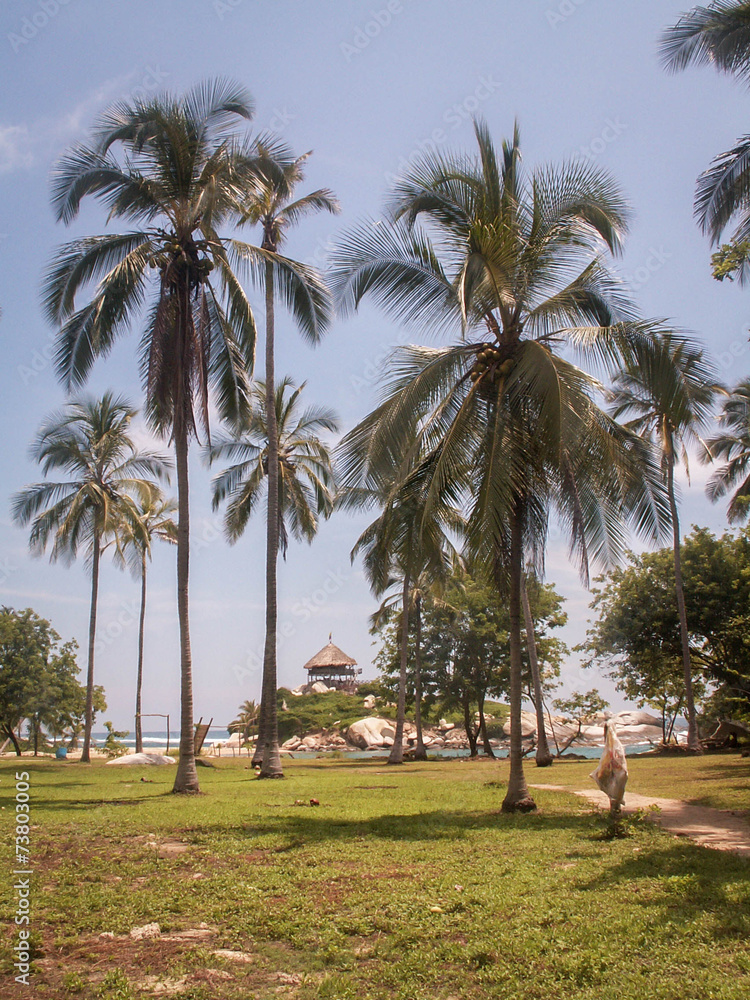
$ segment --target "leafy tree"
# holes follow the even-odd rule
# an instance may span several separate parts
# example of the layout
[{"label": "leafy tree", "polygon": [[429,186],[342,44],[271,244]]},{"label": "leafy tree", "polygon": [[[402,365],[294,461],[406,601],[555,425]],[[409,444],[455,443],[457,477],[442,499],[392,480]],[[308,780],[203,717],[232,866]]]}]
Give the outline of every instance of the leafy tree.
[{"label": "leafy tree", "polygon": [[374,618],[385,620],[397,606],[400,634],[399,649],[399,680],[394,741],[388,760],[389,764],[403,764],[403,735],[405,722],[410,612],[414,607],[416,628],[415,661],[418,670],[415,685],[418,695],[419,736],[418,751],[421,760],[426,757],[421,732],[421,611],[425,592],[431,587],[437,592],[444,585],[456,556],[445,532],[446,528],[460,529],[462,521],[453,509],[444,508],[439,519],[423,520],[425,491],[418,475],[401,485],[397,477],[382,481],[378,490],[352,490],[343,503],[359,503],[362,507],[377,501],[381,506],[381,513],[363,532],[352,550],[352,560],[361,552],[367,577],[374,594],[379,597],[387,596]]},{"label": "leafy tree", "polygon": [[165,458],[154,453],[137,451],[129,434],[130,424],[136,412],[127,401],[108,392],[101,399],[69,403],[62,412],[53,416],[41,430],[32,448],[32,454],[41,465],[45,475],[57,470],[68,475],[67,480],[32,484],[13,496],[12,505],[13,518],[22,525],[31,524],[30,549],[39,555],[52,543],[51,560],[74,561],[82,545],[91,568],[91,598],[88,642],[87,691],[84,740],[81,761],[89,762],[93,718],[94,660],[101,553],[127,522],[132,532],[138,533],[137,500],[147,498],[154,484],[143,476],[164,476],[166,468]]},{"label": "leafy tree", "polygon": [[143,752],[142,722],[141,718],[147,578],[148,563],[151,558],[153,541],[158,539],[173,544],[177,543],[177,525],[172,516],[177,510],[177,503],[172,499],[165,499],[160,490],[155,486],[137,502],[134,521],[126,521],[121,527],[115,539],[117,550],[123,560],[129,563],[132,572],[140,577],[141,586],[135,712],[135,749],[137,753]]},{"label": "leafy tree", "polygon": [[[425,599],[422,628],[422,661],[426,708],[432,715],[458,709],[462,716],[472,756],[476,756],[478,739],[482,738],[486,754],[492,755],[487,730],[484,707],[487,697],[507,697],[509,682],[509,616],[507,606],[500,602],[495,588],[464,573],[451,579],[441,600]],[[567,620],[561,609],[563,600],[550,585],[543,587],[530,587],[531,607],[541,672],[547,688],[558,674],[561,661],[567,650],[564,643],[549,633]],[[381,647],[375,662],[383,674],[383,683],[389,683],[398,671],[400,644],[396,636],[393,623],[383,624],[374,631],[380,637]],[[414,621],[410,633],[409,661],[414,664],[417,628]],[[532,685],[529,660],[524,659],[524,683],[528,690]],[[408,678],[407,691],[413,692],[413,672]],[[478,715],[478,728],[473,722]]]},{"label": "leafy tree", "polygon": [[312,344],[317,344],[330,322],[332,314],[330,293],[322,277],[315,269],[286,257],[280,253],[289,228],[305,216],[318,211],[339,212],[338,203],[330,190],[320,189],[300,198],[295,198],[295,189],[304,177],[304,165],[310,153],[279,165],[268,156],[268,168],[259,174],[253,187],[246,194],[241,222],[261,226],[262,242],[259,247],[243,245],[238,254],[265,295],[265,419],[268,454],[268,481],[266,571],[266,629],[259,737],[256,754],[262,754],[259,777],[283,778],[278,741],[276,699],[277,677],[277,561],[280,544],[279,529],[282,521],[280,509],[279,452],[275,375],[275,298],[280,295],[292,314],[303,336]]},{"label": "leafy tree", "polygon": [[[38,736],[44,726],[52,735],[61,735],[85,714],[86,690],[77,680],[78,668],[75,657],[77,647],[74,641],[62,644],[60,637],[47,621],[28,608],[21,612],[3,606],[0,610],[0,732],[12,741],[17,754],[22,754],[17,731],[23,719],[30,719],[33,734]],[[95,687],[93,700],[95,710],[105,710],[102,688]]]},{"label": "leafy tree", "polygon": [[[681,708],[679,693],[682,657],[678,611],[673,582],[673,562],[671,549],[631,556],[627,567],[614,570],[601,579],[591,608],[597,613],[584,645],[590,663],[603,665],[626,695],[663,713],[665,733],[669,734],[670,720]],[[690,626],[691,657],[706,678],[715,681],[731,696],[735,714],[745,716],[750,706],[750,677],[747,666],[750,647],[748,636],[750,593],[750,539],[744,531],[736,535],[727,533],[718,538],[706,529],[696,529],[683,541],[682,550],[686,609]],[[703,678],[698,677],[698,695],[703,694]]]},{"label": "leafy tree", "polygon": [[[173,791],[184,793],[200,791],[194,757],[192,666],[189,623],[189,445],[201,424],[208,436],[210,391],[221,419],[236,423],[247,410],[256,331],[252,309],[233,268],[245,251],[245,244],[221,236],[223,231],[244,216],[239,201],[253,186],[260,169],[276,151],[249,141],[243,127],[253,116],[253,102],[244,88],[220,80],[198,84],[181,96],[164,95],[117,104],[103,114],[93,128],[88,143],[74,146],[57,165],[53,178],[53,201],[59,221],[70,223],[77,217],[84,197],[93,196],[105,205],[109,219],[127,220],[137,227],[129,232],[77,239],[61,248],[49,270],[45,288],[47,315],[60,328],[56,367],[67,389],[84,383],[97,357],[108,355],[118,337],[127,331],[151,296],[139,348],[147,414],[151,427],[174,442],[178,499],[177,586],[181,675],[180,755]],[[96,281],[89,301],[79,309],[77,299]]]},{"label": "leafy tree", "polygon": [[[334,485],[332,458],[320,432],[335,432],[338,428],[337,418],[331,410],[320,407],[301,408],[300,396],[306,385],[295,387],[291,379],[285,378],[276,386],[274,400],[273,435],[269,429],[266,409],[267,385],[260,381],[253,388],[255,406],[241,434],[234,439],[217,442],[209,451],[210,461],[224,459],[236,462],[213,480],[213,504],[215,509],[226,499],[225,529],[231,544],[239,539],[265,491],[268,510],[272,504],[270,490],[276,489],[273,559],[266,566],[266,602],[267,606],[263,690],[259,716],[259,730],[253,763],[260,765],[260,777],[284,777],[280,761],[276,700],[276,564],[279,549],[286,557],[289,533],[297,540],[312,541],[318,529],[320,517],[329,517],[333,507]],[[276,466],[275,487],[272,483],[271,438],[275,441]],[[263,712],[263,698],[273,696],[273,708]]]},{"label": "leafy tree", "polygon": [[623,514],[632,514],[639,528],[653,533],[664,528],[665,502],[644,448],[597,407],[597,381],[569,361],[562,348],[568,343],[599,362],[619,363],[635,344],[650,339],[650,329],[633,323],[634,311],[606,266],[605,253],[617,253],[628,222],[625,202],[609,175],[592,165],[572,164],[523,172],[518,132],[497,151],[484,124],[476,122],[477,156],[427,153],[399,181],[393,195],[390,220],[380,225],[365,224],[347,235],[336,252],[333,281],[344,308],[354,308],[371,293],[391,315],[436,333],[463,326],[464,338],[444,349],[404,348],[395,353],[383,403],[343,440],[343,483],[362,487],[410,461],[427,473],[425,523],[436,516],[442,504],[467,511],[466,554],[508,598],[510,612],[511,682],[511,774],[503,808],[509,812],[535,808],[524,777],[521,725],[522,680],[521,599],[524,563],[542,561],[550,509],[558,508],[585,578],[590,558],[613,562],[624,548]]},{"label": "leafy tree", "polygon": [[695,443],[703,448],[701,436],[708,424],[714,400],[721,387],[717,385],[713,368],[696,346],[684,338],[666,332],[629,362],[615,377],[610,398],[616,418],[631,417],[627,426],[647,439],[659,453],[670,506],[673,540],[674,583],[679,617],[686,713],[688,721],[688,748],[699,753],[702,749],[698,735],[693,690],[688,619],[686,614],[680,551],[680,526],[674,475],[675,467],[680,459],[689,473],[688,446]]},{"label": "leafy tree", "polygon": [[[734,148],[717,156],[707,170],[698,178],[695,200],[695,212],[702,230],[710,236],[713,243],[718,244],[725,229],[733,221],[736,225],[729,244],[724,245],[712,259],[715,277],[719,280],[736,273],[742,285],[750,278],[750,160],[750,135],[738,140]],[[678,22],[663,33],[661,48],[663,62],[669,70],[676,72],[693,65],[710,65],[719,70],[734,75],[744,82],[750,80],[750,3],[746,0],[715,0],[706,6],[699,6],[682,15]]]},{"label": "leafy tree", "polygon": [[592,689],[585,693],[575,692],[567,699],[555,699],[554,704],[555,708],[562,714],[564,718],[568,718],[577,724],[577,732],[573,735],[559,752],[561,754],[574,742],[581,738],[583,725],[594,720],[596,716],[608,707],[608,702],[602,698],[597,689]]},{"label": "leafy tree", "polygon": [[[537,628],[529,594],[530,586],[536,595],[537,616],[545,619],[544,627],[557,627],[567,623],[567,614],[561,610],[562,600],[549,585],[542,587],[537,579],[527,573],[523,581],[522,590],[522,601],[530,681],[528,697],[534,706],[537,724],[536,753],[535,757],[536,765],[540,767],[552,766],[553,759],[546,736],[546,724],[544,708],[544,689],[549,686],[549,678],[544,676],[539,660],[539,649],[541,636],[537,636]],[[567,648],[560,640],[548,640],[548,644],[554,643],[555,665],[559,674],[559,664]],[[543,600],[547,609],[543,614],[538,606]]]},{"label": "leafy tree", "polygon": [[107,757],[111,759],[122,756],[128,752],[128,746],[120,741],[128,735],[128,731],[118,731],[114,729],[112,722],[106,721],[104,724],[107,731],[107,736],[103,746],[103,750]]}]

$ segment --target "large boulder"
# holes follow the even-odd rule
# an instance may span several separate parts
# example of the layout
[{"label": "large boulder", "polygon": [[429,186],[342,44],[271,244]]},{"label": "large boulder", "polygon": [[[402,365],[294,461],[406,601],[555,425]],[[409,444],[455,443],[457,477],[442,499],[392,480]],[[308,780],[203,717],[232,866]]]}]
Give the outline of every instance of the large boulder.
[{"label": "large boulder", "polygon": [[365,697],[363,702],[364,708],[368,710],[372,710],[376,704],[376,697],[371,694]]},{"label": "large boulder", "polygon": [[173,757],[155,753],[132,753],[107,761],[107,765],[130,765],[134,766],[153,765],[171,765],[177,763]]},{"label": "large boulder", "polygon": [[367,750],[372,748],[385,746],[388,738],[392,746],[395,730],[391,721],[374,717],[369,717],[350,724],[346,736],[348,743],[358,748]]},{"label": "large boulder", "polygon": [[[522,736],[525,738],[535,736],[537,728],[536,717],[535,713],[522,711],[521,715],[522,731]],[[503,731],[506,736],[510,736],[511,731],[510,718],[503,724]]]},{"label": "large boulder", "polygon": [[618,727],[618,731],[623,727],[646,725],[647,726],[656,726],[661,728],[661,719],[658,717],[646,711],[635,710],[631,711],[623,711],[614,716],[614,720]]},{"label": "large boulder", "polygon": [[617,734],[618,738],[625,744],[644,743],[661,744],[663,737],[662,724],[656,725],[637,724],[639,725],[634,725],[618,727]]},{"label": "large boulder", "polygon": [[335,688],[329,688],[324,682],[320,681],[316,681],[309,686],[309,692],[314,694],[327,693],[331,691],[335,690]]}]

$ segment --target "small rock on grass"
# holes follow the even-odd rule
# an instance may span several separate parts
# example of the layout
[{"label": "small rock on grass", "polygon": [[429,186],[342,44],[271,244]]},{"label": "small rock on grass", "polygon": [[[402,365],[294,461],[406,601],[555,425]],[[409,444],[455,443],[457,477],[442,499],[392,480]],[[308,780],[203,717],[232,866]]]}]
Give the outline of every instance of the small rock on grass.
[{"label": "small rock on grass", "polygon": [[248,953],[224,949],[220,949],[212,952],[213,956],[230,961],[249,963],[253,961],[253,957]]},{"label": "small rock on grass", "polygon": [[130,935],[131,939],[138,940],[157,938],[161,936],[161,931],[158,923],[152,923],[137,927],[131,928]]}]

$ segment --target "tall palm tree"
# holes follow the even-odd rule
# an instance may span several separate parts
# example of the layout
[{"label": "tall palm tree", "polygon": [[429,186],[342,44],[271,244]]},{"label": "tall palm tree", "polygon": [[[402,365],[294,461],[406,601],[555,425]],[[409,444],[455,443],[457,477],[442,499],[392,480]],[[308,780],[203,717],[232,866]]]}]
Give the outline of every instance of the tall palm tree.
[{"label": "tall palm tree", "polygon": [[730,523],[746,521],[750,510],[750,379],[745,379],[734,388],[724,401],[719,419],[721,432],[707,439],[705,443],[708,451],[704,458],[712,461],[724,460],[725,464],[716,471],[707,484],[707,494],[713,503],[733,489],[727,513]]},{"label": "tall palm tree", "polygon": [[277,666],[277,559],[279,548],[280,503],[279,494],[278,429],[276,424],[275,351],[275,297],[279,294],[292,314],[304,338],[311,344],[317,344],[330,322],[332,315],[331,297],[323,278],[314,268],[286,257],[280,253],[290,227],[302,218],[317,211],[339,212],[338,202],[329,190],[322,188],[300,198],[295,198],[295,189],[304,177],[304,163],[311,153],[278,165],[269,153],[267,169],[261,173],[244,203],[243,224],[259,225],[263,234],[260,246],[237,245],[236,253],[257,285],[263,288],[265,299],[265,415],[268,438],[268,485],[266,559],[266,628],[259,733],[257,750],[263,752],[260,777],[283,778],[279,751],[276,712]]},{"label": "tall palm tree", "polygon": [[590,557],[605,561],[621,556],[624,546],[623,511],[626,507],[641,527],[656,530],[664,514],[659,485],[643,478],[645,450],[595,405],[600,383],[557,351],[565,344],[600,362],[616,363],[649,333],[634,321],[632,308],[606,266],[606,254],[618,252],[627,219],[625,203],[609,175],[593,166],[578,163],[537,169],[529,177],[522,171],[518,130],[498,155],[484,124],[475,123],[478,157],[436,153],[425,155],[395,187],[389,222],[362,226],[348,234],[335,254],[333,284],[345,308],[353,308],[370,292],[395,317],[438,332],[463,326],[464,339],[440,350],[415,347],[398,350],[383,404],[344,439],[343,482],[366,482],[420,452],[430,472],[424,523],[445,505],[461,501],[467,511],[467,554],[472,564],[482,566],[509,600],[511,663],[511,773],[503,808],[509,811],[535,808],[524,777],[521,732],[522,667],[521,596],[524,560],[543,556],[550,507],[556,507],[569,532],[585,578]]},{"label": "tall palm tree", "polygon": [[[673,73],[692,65],[711,65],[746,82],[750,81],[750,2],[746,0],[716,0],[706,6],[699,6],[682,15],[678,22],[663,33],[661,44],[662,61]],[[741,284],[750,279],[750,260],[747,243],[750,238],[750,136],[742,136],[733,149],[716,156],[711,166],[698,178],[695,201],[695,213],[702,228],[717,245],[727,225],[735,219],[736,225],[730,243],[736,248],[735,265]]]},{"label": "tall palm tree", "polygon": [[[178,501],[177,582],[181,675],[181,740],[174,792],[199,792],[194,753],[192,662],[189,622],[189,445],[201,424],[208,436],[210,390],[221,418],[236,423],[248,409],[248,373],[253,366],[256,329],[252,309],[232,266],[244,244],[221,237],[222,230],[241,218],[239,203],[274,150],[250,142],[243,129],[253,113],[252,101],[245,89],[221,80],[197,85],[179,97],[168,95],[117,104],[103,114],[92,130],[90,142],[73,147],[59,162],[53,176],[53,201],[58,219],[68,224],[77,217],[84,197],[93,196],[107,207],[109,219],[125,219],[137,227],[129,232],[78,239],[62,247],[48,271],[45,293],[48,318],[61,326],[56,360],[59,375],[68,389],[84,383],[96,358],[108,354],[114,343],[146,309],[140,352],[147,415],[153,428],[174,441]],[[76,299],[96,281],[88,302],[79,309]]]},{"label": "tall palm tree", "polygon": [[[362,552],[365,572],[375,596],[381,597],[396,586],[401,595],[390,594],[374,617],[376,622],[392,612],[395,602],[400,604],[400,635],[399,644],[400,662],[395,739],[388,758],[388,764],[403,764],[403,738],[405,721],[410,611],[413,607],[417,617],[417,628],[421,630],[421,602],[426,589],[440,589],[448,579],[455,562],[455,552],[445,532],[450,529],[460,530],[464,523],[455,510],[445,507],[440,517],[426,521],[423,516],[426,495],[423,478],[424,470],[418,468],[402,485],[396,477],[387,493],[368,492],[356,489],[340,498],[340,505],[365,507],[380,501],[381,513],[360,536],[351,552],[352,559]],[[421,735],[421,680],[417,681],[415,694],[419,724],[417,728]],[[417,748],[418,756],[425,757],[424,746],[420,739]],[[422,655],[418,635],[417,659]]]},{"label": "tall palm tree", "polygon": [[127,401],[108,392],[99,400],[85,400],[69,404],[43,426],[32,448],[32,455],[42,466],[44,474],[59,470],[68,476],[64,481],[33,483],[12,497],[13,518],[24,526],[31,523],[30,546],[35,553],[43,553],[52,541],[51,560],[73,561],[82,545],[91,568],[91,584],[84,740],[81,761],[89,763],[94,701],[94,658],[101,554],[125,525],[139,537],[138,501],[147,498],[155,485],[151,477],[164,477],[168,465],[163,456],[137,451],[129,434],[129,426],[136,412]]},{"label": "tall palm tree", "polygon": [[686,613],[680,551],[680,526],[674,475],[676,465],[681,460],[689,474],[688,447],[696,444],[705,451],[701,436],[707,425],[719,387],[715,380],[715,372],[698,347],[685,338],[665,331],[648,349],[639,352],[615,377],[610,395],[614,416],[618,419],[630,417],[627,426],[647,439],[659,453],[670,507],[673,538],[675,588],[680,626],[688,733],[688,747],[699,753],[702,749],[697,728],[694,700],[688,626]]},{"label": "tall palm tree", "polygon": [[156,487],[137,501],[134,520],[124,523],[115,540],[117,554],[120,560],[129,564],[132,572],[140,578],[141,588],[135,710],[135,730],[136,752],[143,753],[142,721],[141,717],[147,578],[147,567],[152,554],[152,544],[154,540],[161,540],[176,545],[178,527],[172,515],[178,511],[175,499],[164,497],[160,489]]},{"label": "tall palm tree", "polygon": [[[213,503],[215,509],[226,499],[225,529],[231,543],[237,542],[263,494],[267,495],[267,509],[276,511],[273,532],[268,535],[274,543],[272,573],[266,575],[266,604],[273,607],[272,634],[275,638],[276,618],[276,563],[279,551],[285,556],[290,532],[296,539],[311,542],[317,531],[320,517],[329,515],[333,507],[334,484],[331,455],[319,435],[324,431],[335,433],[339,423],[331,410],[318,407],[301,408],[300,398],[306,383],[296,388],[290,378],[285,378],[275,387],[272,431],[266,413],[267,385],[259,381],[252,391],[256,405],[242,435],[236,439],[219,441],[209,449],[210,461],[226,459],[236,462],[213,480]],[[274,639],[268,677],[264,668],[265,721],[261,710],[260,721],[264,728],[257,741],[254,762],[261,765],[260,777],[282,777],[277,728],[275,646]],[[277,482],[277,501],[272,505],[272,478]],[[275,444],[276,474],[273,478],[272,436]]]}]

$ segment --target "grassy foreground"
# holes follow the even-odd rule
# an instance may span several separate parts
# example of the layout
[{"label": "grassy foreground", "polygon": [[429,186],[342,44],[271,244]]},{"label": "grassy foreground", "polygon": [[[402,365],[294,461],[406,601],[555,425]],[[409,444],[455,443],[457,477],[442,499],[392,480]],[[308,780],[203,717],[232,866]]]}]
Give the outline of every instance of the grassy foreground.
[{"label": "grassy foreground", "polygon": [[[750,995],[750,862],[674,839],[639,821],[628,839],[602,841],[604,821],[577,797],[538,791],[539,814],[515,818],[500,814],[508,763],[452,761],[389,768],[380,761],[292,761],[283,782],[254,781],[246,761],[224,760],[199,772],[204,795],[188,799],[169,795],[173,775],[162,770],[34,762],[25,757],[22,766],[31,775],[32,929],[37,956],[30,989],[12,982],[15,898],[10,875],[2,880],[3,996],[116,1000],[169,995],[176,1000],[249,1000],[283,996],[300,1000],[455,1000],[630,997],[729,1000]],[[708,804],[750,809],[750,761],[718,756],[702,759],[632,761],[632,791],[704,800]],[[0,762],[4,872],[10,873],[15,760]],[[583,786],[592,763],[562,763],[542,772],[529,767],[529,780]],[[129,930],[155,921],[162,937],[135,942]]]}]

